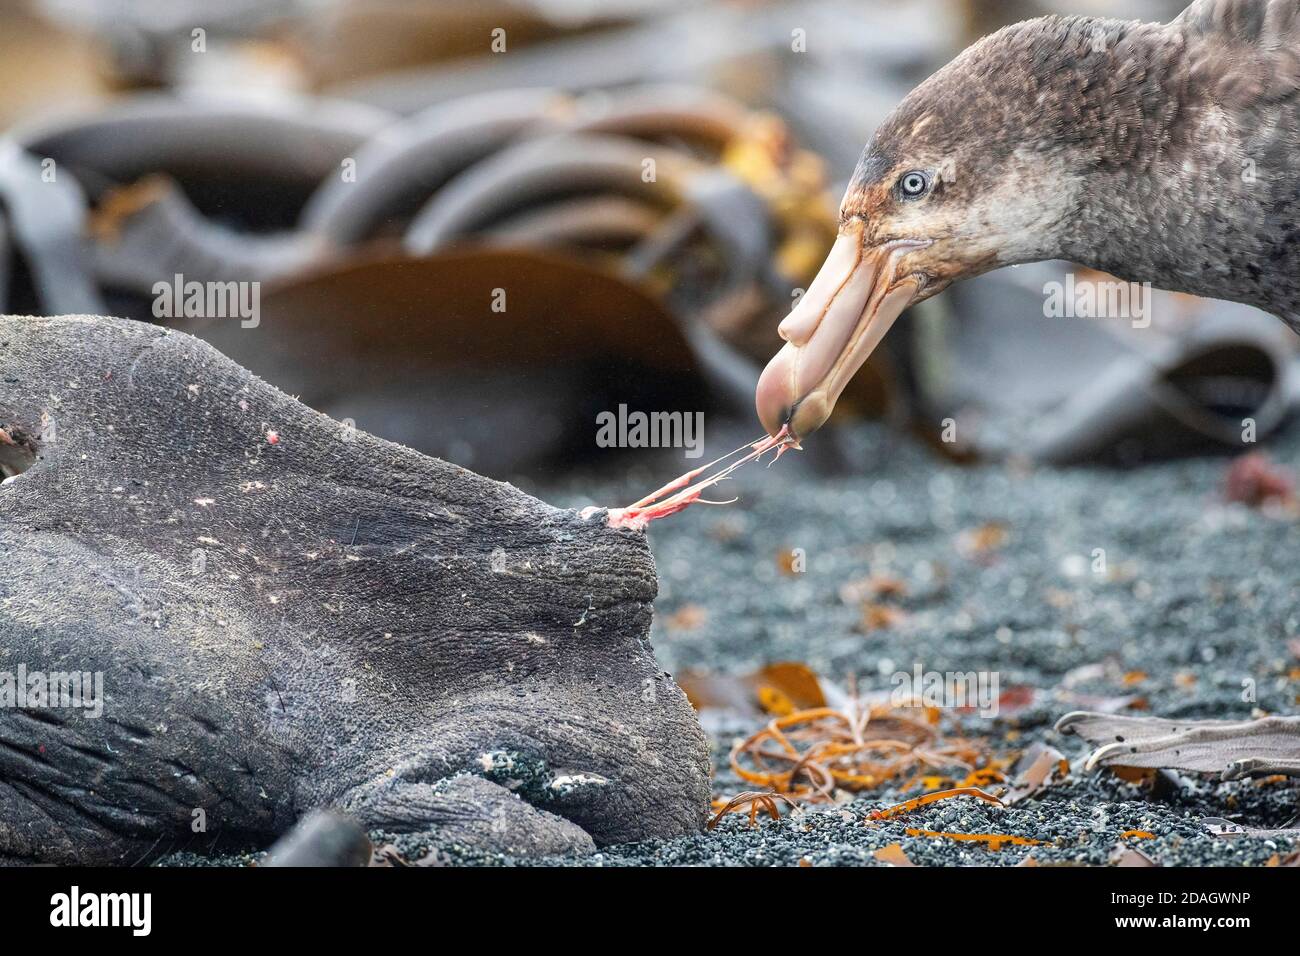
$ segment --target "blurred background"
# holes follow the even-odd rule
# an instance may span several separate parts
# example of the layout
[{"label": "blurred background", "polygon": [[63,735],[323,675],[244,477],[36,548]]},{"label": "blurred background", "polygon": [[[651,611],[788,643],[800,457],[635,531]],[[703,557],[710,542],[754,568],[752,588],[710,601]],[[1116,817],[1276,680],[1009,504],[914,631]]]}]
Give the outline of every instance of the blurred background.
[{"label": "blurred background", "polygon": [[[759,372],[778,347],[777,324],[815,273],[834,238],[839,197],[872,130],[911,88],[970,43],[1007,23],[1053,11],[1170,20],[1183,0],[730,0],[0,0],[0,311],[21,314],[106,313],[184,329],[334,419],[520,486],[557,506],[626,505],[679,474],[760,435],[752,398]],[[1066,262],[1004,269],[951,288],[903,316],[802,454],[746,469],[717,497],[740,499],[726,508],[696,508],[650,527],[660,584],[652,637],[658,660],[686,686],[714,740],[718,791],[749,789],[727,767],[729,742],[766,718],[761,668],[790,661],[837,685],[882,694],[900,667],[1001,674],[1003,725],[976,728],[997,751],[1053,740],[1052,721],[1070,709],[1242,718],[1295,709],[1300,652],[1295,554],[1300,546],[1294,335],[1275,318],[1241,306],[1156,291],[1142,319],[1051,317],[1049,289],[1109,280]],[[703,448],[601,443],[599,418],[622,411],[703,416]],[[1275,793],[1245,785],[1197,811],[1230,815]]]},{"label": "blurred background", "polygon": [[[708,458],[758,433],[751,393],[759,371],[780,344],[774,328],[819,266],[834,235],[837,200],[872,129],[909,89],[975,39],[1007,23],[1053,11],[1169,20],[1182,0],[701,2],[697,0],[0,0],[0,310],[16,314],[105,313],[163,323],[196,333],[287,392],[355,426],[495,476],[535,485],[583,468],[645,467],[646,453],[596,443],[596,415],[615,409],[706,413]],[[1044,288],[1076,269],[1064,262],[1009,269],[957,287],[911,311],[858,378],[803,467],[851,471],[872,454],[843,430],[868,417],[953,459],[1140,462],[1194,450],[1240,448],[1243,418],[1265,439],[1294,404],[1294,338],[1274,319],[1241,307],[1158,293],[1150,329],[1121,320],[1044,318]],[[242,300],[182,307],[187,282],[237,284]]]}]

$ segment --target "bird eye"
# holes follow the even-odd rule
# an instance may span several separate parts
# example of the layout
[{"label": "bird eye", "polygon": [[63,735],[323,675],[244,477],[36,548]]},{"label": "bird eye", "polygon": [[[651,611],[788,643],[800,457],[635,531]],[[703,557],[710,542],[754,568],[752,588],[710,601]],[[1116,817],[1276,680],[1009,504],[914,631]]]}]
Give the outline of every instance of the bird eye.
[{"label": "bird eye", "polygon": [[929,187],[930,181],[928,175],[921,171],[911,171],[904,174],[899,181],[899,188],[903,197],[907,199],[915,199],[925,194]]}]

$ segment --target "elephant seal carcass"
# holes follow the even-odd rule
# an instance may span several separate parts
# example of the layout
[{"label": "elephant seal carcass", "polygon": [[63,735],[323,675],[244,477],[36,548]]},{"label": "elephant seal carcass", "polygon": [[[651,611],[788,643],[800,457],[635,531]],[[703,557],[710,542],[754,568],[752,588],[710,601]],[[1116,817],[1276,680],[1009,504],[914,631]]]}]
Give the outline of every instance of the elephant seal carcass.
[{"label": "elephant seal carcass", "polygon": [[[313,808],[350,812],[366,827],[429,837],[427,842],[521,855],[591,851],[593,844],[682,835],[701,828],[708,798],[706,741],[682,692],[656,665],[647,637],[658,580],[644,536],[548,506],[514,488],[381,440],[304,407],[188,335],[120,319],[8,317],[0,322],[0,463],[11,476],[0,487],[0,705],[8,674],[9,706],[0,706],[0,860],[130,864],[181,849],[266,845]],[[81,706],[56,706],[15,686],[20,671],[29,682],[85,677]]]}]

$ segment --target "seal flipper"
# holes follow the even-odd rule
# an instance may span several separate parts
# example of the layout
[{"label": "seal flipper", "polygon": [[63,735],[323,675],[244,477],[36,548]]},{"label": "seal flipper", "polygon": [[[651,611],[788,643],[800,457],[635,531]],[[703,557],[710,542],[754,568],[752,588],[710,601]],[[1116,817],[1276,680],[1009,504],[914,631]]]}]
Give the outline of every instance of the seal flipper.
[{"label": "seal flipper", "polygon": [[432,783],[388,779],[375,785],[352,810],[366,826],[392,833],[426,836],[430,848],[466,847],[520,857],[555,855],[587,855],[596,851],[591,836],[579,826],[548,811],[537,809],[503,786],[476,775],[461,774]]}]

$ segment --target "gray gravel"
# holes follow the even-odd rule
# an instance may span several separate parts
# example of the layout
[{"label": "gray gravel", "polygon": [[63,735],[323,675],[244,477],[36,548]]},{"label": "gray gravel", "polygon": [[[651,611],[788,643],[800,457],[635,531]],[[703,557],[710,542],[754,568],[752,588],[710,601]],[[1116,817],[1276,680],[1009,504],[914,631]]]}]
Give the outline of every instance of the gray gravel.
[{"label": "gray gravel", "polygon": [[[952,715],[965,732],[987,737],[1000,756],[1044,740],[1074,760],[1069,778],[1038,797],[1004,810],[967,797],[945,801],[888,821],[870,822],[868,813],[919,793],[885,787],[838,806],[815,807],[752,827],[739,812],[700,837],[606,848],[593,858],[532,861],[544,865],[881,865],[872,851],[897,842],[917,865],[1015,865],[1031,854],[1038,863],[1106,864],[1123,831],[1144,830],[1155,836],[1134,844],[1163,865],[1259,865],[1300,846],[1300,838],[1212,836],[1201,821],[1217,817],[1262,830],[1288,827],[1300,809],[1295,784],[1179,777],[1156,792],[1103,773],[1084,774],[1081,743],[1051,730],[1055,718],[1093,698],[1139,695],[1161,716],[1249,718],[1256,711],[1296,713],[1300,684],[1287,673],[1300,663],[1287,645],[1300,634],[1300,520],[1294,512],[1226,504],[1221,493],[1228,457],[1188,459],[1126,471],[1099,469],[1050,470],[1003,464],[958,468],[904,437],[877,425],[817,437],[818,445],[767,470],[751,467],[718,498],[739,494],[739,502],[724,508],[696,508],[658,523],[650,531],[662,583],[652,640],[665,669],[737,674],[778,659],[801,661],[835,682],[854,676],[863,692],[889,688],[889,675],[918,661],[928,670],[997,670],[1002,690],[1018,684],[1037,689],[1033,702],[993,719]],[[631,453],[632,473],[572,475],[553,482],[516,482],[556,505],[625,504],[696,462]],[[906,614],[893,628],[863,631],[859,601],[843,587],[873,574],[900,577],[909,593],[890,602]],[[715,748],[715,792],[730,795],[747,788],[727,768],[728,748],[762,722],[710,712],[703,719]],[[988,850],[981,845],[906,835],[907,827],[943,832],[1016,834],[1048,844]],[[963,549],[964,534],[991,522],[1006,526],[1006,542],[982,556]],[[1267,449],[1277,462],[1300,473],[1300,427],[1294,425]],[[453,850],[438,855],[446,863],[513,865],[526,862]],[[796,547],[807,553],[805,573],[783,573],[778,555]],[[731,448],[749,435],[709,434],[709,451]],[[693,605],[694,627],[670,627],[676,613]],[[1091,570],[1096,548],[1105,549],[1106,573]],[[1123,673],[1145,672],[1141,682],[1124,686]],[[1243,701],[1243,681],[1253,682],[1255,702]],[[409,859],[422,848],[395,840]],[[849,466],[826,474],[827,459]]]},{"label": "gray gravel", "polygon": [[[740,673],[776,660],[800,660],[834,681],[854,675],[863,691],[888,689],[890,674],[919,662],[929,671],[997,670],[1002,690],[1022,684],[1039,690],[1031,705],[991,720],[963,718],[968,730],[1002,742],[1008,730],[1019,731],[1016,748],[1043,739],[1077,759],[1083,747],[1051,731],[1055,718],[1093,698],[1139,695],[1161,716],[1250,718],[1256,709],[1295,714],[1300,684],[1287,675],[1299,663],[1287,644],[1300,633],[1300,519],[1285,508],[1252,509],[1224,502],[1222,488],[1228,457],[1189,459],[1124,471],[1098,468],[1051,470],[1006,463],[959,468],[883,426],[859,426],[826,440],[850,466],[836,475],[821,474],[811,453],[788,455],[771,469],[751,468],[720,497],[741,496],[728,508],[697,508],[654,525],[650,533],[662,580],[653,640],[666,669]],[[872,850],[899,841],[917,864],[1009,865],[1022,861],[1105,863],[1121,832],[1135,828],[1156,834],[1138,845],[1162,864],[1258,865],[1298,844],[1285,838],[1213,837],[1199,821],[1214,816],[1257,828],[1285,828],[1299,810],[1295,785],[1187,779],[1158,796],[1106,773],[1085,775],[1078,759],[1068,781],[1007,811],[962,797],[877,825],[863,825],[866,813],[916,794],[887,789],[754,828],[739,813],[699,838],[606,849],[586,864],[873,864]],[[588,477],[528,488],[559,504],[626,503],[675,472],[680,458],[623,478]],[[860,602],[843,587],[873,574],[901,578],[909,592],[892,603],[907,615],[892,628],[863,631]],[[940,831],[1012,833],[1053,843],[1051,847],[1007,847],[996,853],[973,844],[904,835],[907,827]],[[725,765],[729,744],[757,727],[705,721],[717,747],[715,790],[730,795],[744,788]],[[1300,427],[1292,426],[1267,449],[1276,462],[1300,473]],[[974,556],[964,546],[967,532],[992,523],[1007,528],[1002,547]],[[798,547],[807,554],[804,574],[784,573],[777,555]],[[670,627],[675,611],[694,606],[690,628]],[[1105,550],[1105,573],[1092,571],[1097,548]],[[1138,670],[1147,678],[1126,686],[1121,675]],[[739,444],[710,436],[710,450]]]}]

